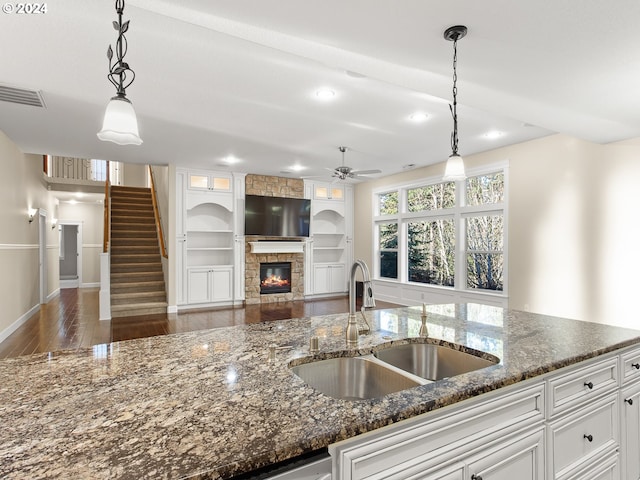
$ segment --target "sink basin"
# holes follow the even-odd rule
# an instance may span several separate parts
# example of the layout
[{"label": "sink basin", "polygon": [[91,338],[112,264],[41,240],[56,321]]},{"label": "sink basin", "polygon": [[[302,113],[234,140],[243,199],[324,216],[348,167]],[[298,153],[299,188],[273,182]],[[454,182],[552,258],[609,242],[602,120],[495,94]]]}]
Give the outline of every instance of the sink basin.
[{"label": "sink basin", "polygon": [[376,352],[375,357],[387,363],[424,379],[435,381],[491,366],[498,363],[499,359],[495,358],[495,361],[487,360],[471,354],[443,346],[431,344],[404,344],[395,346]]},{"label": "sink basin", "polygon": [[324,394],[335,398],[349,400],[356,400],[376,398],[395,392],[415,387],[421,384],[413,380],[393,371],[366,357],[342,357],[317,361],[292,367],[291,370],[309,385]]}]

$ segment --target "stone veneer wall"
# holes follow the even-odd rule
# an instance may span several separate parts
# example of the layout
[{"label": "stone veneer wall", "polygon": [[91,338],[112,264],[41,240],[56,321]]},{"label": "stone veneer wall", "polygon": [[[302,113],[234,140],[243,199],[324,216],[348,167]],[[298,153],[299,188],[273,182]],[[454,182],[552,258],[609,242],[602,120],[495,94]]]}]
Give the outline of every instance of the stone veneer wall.
[{"label": "stone veneer wall", "polygon": [[[300,300],[304,299],[304,253],[281,253],[257,254],[251,253],[249,241],[268,240],[286,240],[286,238],[278,237],[262,237],[253,236],[245,238],[245,304],[275,303],[281,301]],[[272,176],[256,175],[249,174],[245,178],[245,194],[294,198],[304,198],[304,180]],[[291,292],[274,294],[260,295],[259,267],[261,262],[291,262],[291,272],[292,288]],[[299,238],[291,238],[290,241],[299,241]]]}]

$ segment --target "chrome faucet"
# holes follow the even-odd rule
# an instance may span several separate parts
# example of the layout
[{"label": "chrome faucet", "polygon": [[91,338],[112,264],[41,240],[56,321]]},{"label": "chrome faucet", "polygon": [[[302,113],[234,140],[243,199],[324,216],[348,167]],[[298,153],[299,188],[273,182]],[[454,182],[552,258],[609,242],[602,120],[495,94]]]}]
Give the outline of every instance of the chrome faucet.
[{"label": "chrome faucet", "polygon": [[356,317],[356,305],[355,294],[356,282],[355,278],[358,267],[361,269],[364,283],[363,294],[363,302],[361,310],[362,317],[367,325],[368,331],[370,331],[370,327],[364,314],[365,308],[371,308],[375,307],[375,301],[371,284],[371,280],[369,270],[366,264],[361,260],[356,260],[351,269],[349,281],[349,313],[348,322],[346,330],[346,340],[347,346],[352,346],[357,345],[360,332],[358,328]]}]

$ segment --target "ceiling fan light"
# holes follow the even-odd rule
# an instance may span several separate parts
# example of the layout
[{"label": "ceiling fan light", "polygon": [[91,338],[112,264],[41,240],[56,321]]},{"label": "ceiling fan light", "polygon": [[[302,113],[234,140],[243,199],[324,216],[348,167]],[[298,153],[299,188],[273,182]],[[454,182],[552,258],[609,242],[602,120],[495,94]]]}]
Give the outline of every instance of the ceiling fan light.
[{"label": "ceiling fan light", "polygon": [[446,181],[461,181],[466,179],[466,176],[464,164],[462,157],[457,154],[452,154],[448,159],[446,163],[445,172],[443,179]]},{"label": "ceiling fan light", "polygon": [[96,134],[101,141],[110,141],[120,145],[140,145],[142,141],[139,135],[136,115],[132,104],[127,98],[121,95],[117,95],[111,99],[106,108],[103,123],[102,130]]}]

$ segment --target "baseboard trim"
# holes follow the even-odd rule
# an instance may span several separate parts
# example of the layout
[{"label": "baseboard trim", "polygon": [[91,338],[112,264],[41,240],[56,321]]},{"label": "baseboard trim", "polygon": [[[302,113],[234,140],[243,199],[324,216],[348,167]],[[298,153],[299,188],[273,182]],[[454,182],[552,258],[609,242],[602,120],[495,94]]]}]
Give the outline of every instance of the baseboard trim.
[{"label": "baseboard trim", "polygon": [[92,288],[101,287],[100,282],[92,282],[90,283],[82,283],[80,286],[80,288]]},{"label": "baseboard trim", "polygon": [[178,313],[178,309],[177,305],[168,305],[167,308],[167,313],[169,314],[173,314]]},{"label": "baseboard trim", "polygon": [[21,316],[8,327],[0,333],[0,342],[3,342],[5,340],[21,326],[32,316],[40,310],[40,304],[34,306],[27,312]]},{"label": "baseboard trim", "polygon": [[47,296],[46,301],[48,303],[54,298],[60,295],[60,288],[59,288],[57,289]]},{"label": "baseboard trim", "polygon": [[60,279],[59,284],[60,282],[60,288],[64,289],[67,288],[78,288],[79,286],[79,282],[77,278],[75,279]]}]

